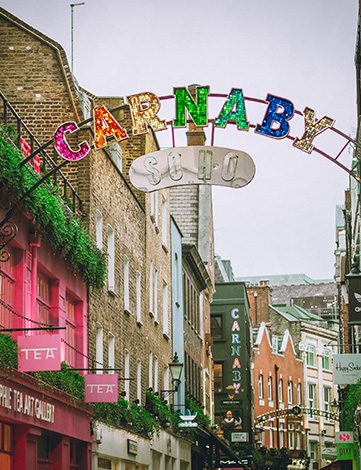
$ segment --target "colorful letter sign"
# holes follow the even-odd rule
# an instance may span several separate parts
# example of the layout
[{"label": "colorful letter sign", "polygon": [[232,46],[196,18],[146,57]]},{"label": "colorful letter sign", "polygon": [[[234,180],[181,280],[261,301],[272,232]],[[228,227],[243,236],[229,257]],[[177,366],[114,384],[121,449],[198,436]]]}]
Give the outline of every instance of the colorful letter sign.
[{"label": "colorful letter sign", "polygon": [[18,370],[22,372],[34,371],[59,370],[61,369],[61,365],[60,350],[61,340],[59,335],[34,335],[32,336],[23,336],[18,338],[18,346],[19,350],[18,355]]},{"label": "colorful letter sign", "polygon": [[85,402],[118,402],[118,374],[89,374],[85,376]]}]

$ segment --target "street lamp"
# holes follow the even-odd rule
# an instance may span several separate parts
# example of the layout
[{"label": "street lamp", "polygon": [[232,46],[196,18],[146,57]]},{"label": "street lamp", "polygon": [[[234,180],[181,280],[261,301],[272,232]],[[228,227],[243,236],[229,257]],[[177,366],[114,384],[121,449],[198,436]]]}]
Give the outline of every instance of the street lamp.
[{"label": "street lamp", "polygon": [[180,364],[178,356],[176,351],[173,358],[173,362],[169,364],[169,368],[171,373],[172,379],[173,392],[177,392],[180,384],[181,383],[180,378],[183,368],[183,363],[181,363]]},{"label": "street lamp", "polygon": [[180,364],[178,356],[176,351],[173,358],[173,362],[169,363],[169,367],[172,378],[172,390],[162,390],[159,392],[164,393],[176,393],[181,382],[180,379],[183,367],[183,363],[181,363]]}]

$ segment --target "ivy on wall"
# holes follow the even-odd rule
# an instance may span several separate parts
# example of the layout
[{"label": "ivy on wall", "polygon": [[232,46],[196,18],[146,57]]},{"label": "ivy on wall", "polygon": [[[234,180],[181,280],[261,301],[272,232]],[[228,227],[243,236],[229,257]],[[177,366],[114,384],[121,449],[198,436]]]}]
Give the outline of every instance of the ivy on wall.
[{"label": "ivy on wall", "polygon": [[[89,236],[82,224],[81,218],[70,211],[65,211],[66,206],[59,194],[57,187],[47,181],[46,186],[40,186],[33,191],[23,200],[22,204],[25,210],[32,218],[35,224],[41,227],[41,231],[49,243],[53,251],[63,256],[75,270],[79,272],[84,281],[93,287],[101,287],[104,281],[106,269],[106,254],[97,248],[94,242]],[[19,199],[37,182],[28,170],[32,171],[29,165],[25,168],[20,166],[23,155],[12,146],[3,130],[0,130],[0,179],[3,185],[8,188]]]}]

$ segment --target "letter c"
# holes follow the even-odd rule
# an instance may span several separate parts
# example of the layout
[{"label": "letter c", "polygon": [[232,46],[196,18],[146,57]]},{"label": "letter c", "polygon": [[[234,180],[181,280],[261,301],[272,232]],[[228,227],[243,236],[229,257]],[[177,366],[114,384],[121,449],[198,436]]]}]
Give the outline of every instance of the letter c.
[{"label": "letter c", "polygon": [[239,310],[238,308],[234,308],[233,310],[232,308],[231,315],[233,319],[238,319],[239,317]]}]

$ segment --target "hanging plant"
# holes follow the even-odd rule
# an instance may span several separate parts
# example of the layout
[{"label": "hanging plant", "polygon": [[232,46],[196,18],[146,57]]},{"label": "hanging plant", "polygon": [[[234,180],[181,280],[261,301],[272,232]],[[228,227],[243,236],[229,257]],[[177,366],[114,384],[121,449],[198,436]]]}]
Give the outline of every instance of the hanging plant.
[{"label": "hanging plant", "polygon": [[[30,193],[22,202],[23,209],[32,217],[35,224],[41,227],[42,233],[49,243],[53,251],[59,255],[63,255],[73,268],[79,272],[84,281],[93,287],[101,287],[104,281],[106,269],[106,254],[98,249],[82,224],[80,217],[72,213],[58,194],[58,188],[47,181],[47,186],[40,186]],[[35,180],[29,171],[34,171],[30,168],[20,167],[22,156],[19,150],[15,149],[9,141],[6,134],[0,128],[0,179],[3,185],[8,188],[19,200],[34,184]]]}]

